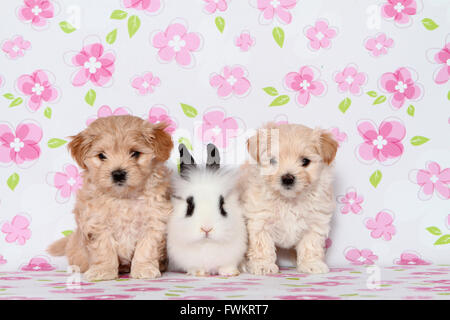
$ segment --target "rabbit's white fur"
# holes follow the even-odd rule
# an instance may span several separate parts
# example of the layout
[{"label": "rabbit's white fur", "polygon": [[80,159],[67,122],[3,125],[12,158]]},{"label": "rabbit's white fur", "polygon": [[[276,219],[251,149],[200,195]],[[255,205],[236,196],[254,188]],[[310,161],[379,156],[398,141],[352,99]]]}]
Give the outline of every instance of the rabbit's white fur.
[{"label": "rabbit's white fur", "polygon": [[[173,270],[179,270],[187,272],[188,274],[201,276],[210,274],[229,275],[239,275],[238,267],[244,257],[247,247],[247,232],[236,189],[237,177],[237,172],[220,169],[215,171],[207,169],[193,169],[188,172],[186,179],[179,177],[174,177],[173,184],[173,195],[172,200],[174,209],[168,223],[167,247],[169,260],[169,268]],[[195,207],[192,216],[186,216],[187,208],[187,198],[192,196]],[[226,217],[222,215],[219,206],[219,201],[221,194],[224,199],[223,207],[227,213]],[[201,230],[202,226],[205,230],[212,228],[207,237],[205,232]]]}]

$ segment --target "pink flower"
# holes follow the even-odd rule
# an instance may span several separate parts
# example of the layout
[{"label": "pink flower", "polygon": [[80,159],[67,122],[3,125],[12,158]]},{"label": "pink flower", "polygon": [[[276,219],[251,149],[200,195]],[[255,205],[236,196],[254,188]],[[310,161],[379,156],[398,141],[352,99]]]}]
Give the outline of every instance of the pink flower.
[{"label": "pink flower", "polygon": [[195,291],[206,291],[221,292],[225,292],[242,291],[246,290],[249,288],[241,287],[237,287],[226,286],[222,287],[206,287],[196,288]]},{"label": "pink flower", "polygon": [[398,265],[430,265],[430,263],[422,259],[421,259],[420,255],[417,254],[413,252],[408,252],[406,251],[401,254],[400,258],[395,260],[394,263]]},{"label": "pink flower", "polygon": [[391,240],[393,235],[396,233],[396,228],[392,225],[393,221],[393,217],[389,212],[381,211],[376,215],[375,219],[371,218],[367,219],[365,223],[366,227],[370,230],[372,230],[371,235],[372,238],[378,238],[383,237],[387,241]]},{"label": "pink flower", "polygon": [[164,106],[160,105],[155,105],[149,110],[148,121],[155,124],[157,123],[164,122],[169,125],[164,130],[170,134],[172,134],[177,128],[177,123],[169,116],[168,112]]},{"label": "pink flower", "polygon": [[106,290],[103,289],[91,288],[67,288],[63,290],[52,290],[48,291],[51,293],[60,294],[66,294],[64,293],[71,294],[77,294],[75,295],[84,294],[89,294],[102,293]]},{"label": "pink flower", "polygon": [[352,188],[348,190],[348,192],[343,196],[338,196],[337,201],[342,204],[344,204],[345,205],[341,207],[341,210],[340,210],[342,214],[346,214],[350,212],[350,211],[355,214],[357,214],[361,213],[362,209],[361,204],[364,200],[363,196],[357,194],[357,192]]},{"label": "pink flower", "polygon": [[276,116],[273,121],[278,125],[283,124],[288,124],[288,119],[287,115],[283,114],[280,114]]},{"label": "pink flower", "polygon": [[405,128],[401,122],[397,120],[388,121],[386,118],[380,125],[378,130],[371,120],[366,120],[359,122],[357,128],[359,133],[364,140],[357,148],[357,154],[364,162],[369,162],[376,160],[383,164],[392,164],[395,160],[399,159],[402,154],[404,149],[402,141],[406,134]]},{"label": "pink flower", "polygon": [[13,39],[5,41],[2,46],[2,50],[7,54],[10,59],[16,59],[16,58],[24,56],[24,51],[29,49],[31,47],[31,43],[28,41],[24,40],[22,36],[17,36],[13,38]]},{"label": "pink flower", "polygon": [[161,9],[161,0],[123,0],[123,4],[125,8],[132,8],[138,10],[142,10],[146,12],[147,13],[151,13],[153,14],[157,12]]},{"label": "pink flower", "polygon": [[112,79],[112,75],[115,69],[115,56],[113,52],[109,51],[105,52],[102,43],[92,43],[84,46],[80,52],[73,56],[72,61],[73,65],[80,68],[75,74],[72,80],[72,84],[75,86],[82,86],[90,80],[94,85],[103,87],[109,83]]},{"label": "pink flower", "polygon": [[198,128],[197,133],[198,137],[205,143],[211,142],[215,144],[218,148],[226,148],[228,145],[231,139],[236,137],[238,133],[238,122],[234,118],[230,117],[225,117],[225,113],[220,110],[216,110],[205,113],[203,116],[203,121],[201,127]]},{"label": "pink flower", "polygon": [[443,84],[447,82],[449,80],[450,76],[450,42],[447,42],[444,47],[438,52],[434,55],[434,61],[439,64],[441,64],[441,66],[438,70],[434,77],[434,81],[438,84]]},{"label": "pink flower", "polygon": [[325,241],[324,248],[327,249],[331,247],[333,242],[332,241],[330,238],[326,238]]},{"label": "pink flower", "polygon": [[361,87],[366,83],[367,79],[367,74],[357,71],[357,67],[351,65],[344,68],[342,72],[335,73],[334,79],[338,85],[339,92],[344,92],[348,91],[354,95],[360,95],[362,92]]},{"label": "pink flower", "polygon": [[97,113],[97,116],[93,116],[87,119],[86,124],[87,126],[97,119],[100,118],[112,116],[121,115],[128,115],[131,113],[126,109],[121,107],[117,108],[113,112],[109,106],[105,105],[104,105],[99,108],[99,109]]},{"label": "pink flower", "polygon": [[417,11],[417,5],[415,0],[387,0],[385,4],[381,7],[381,16],[387,20],[394,20],[397,24],[402,25],[406,24],[410,22],[410,16],[415,15]]},{"label": "pink flower", "polygon": [[449,292],[450,290],[450,286],[437,286],[433,287],[411,287],[407,289],[412,289],[416,291],[434,292]]},{"label": "pink flower", "polygon": [[129,295],[112,294],[110,295],[100,295],[88,296],[80,297],[77,299],[86,300],[117,300],[130,299],[134,297],[135,296]]},{"label": "pink flower", "polygon": [[170,300],[216,300],[217,298],[213,296],[209,296],[200,295],[196,296],[192,296],[178,297],[172,297],[168,299]]},{"label": "pink flower", "polygon": [[165,290],[163,288],[147,287],[136,287],[134,288],[126,289],[123,291],[136,292],[149,292]]},{"label": "pink flower", "polygon": [[416,183],[421,187],[419,191],[419,198],[422,200],[430,200],[434,192],[436,192],[438,196],[445,200],[450,199],[450,168],[446,168],[442,170],[438,163],[433,161],[429,161],[426,165],[427,169],[413,170],[410,175],[410,180],[415,183]]},{"label": "pink flower", "polygon": [[2,264],[6,264],[7,262],[6,258],[5,260],[3,256],[4,255],[0,255],[0,266]]},{"label": "pink flower", "polygon": [[329,26],[328,22],[325,20],[317,20],[314,26],[307,26],[304,32],[305,36],[309,39],[309,46],[312,50],[316,51],[321,48],[328,49],[331,45],[331,39],[337,36],[337,29]]},{"label": "pink flower", "polygon": [[42,136],[42,130],[39,125],[33,122],[24,121],[18,125],[15,131],[6,123],[0,123],[0,163],[7,163],[14,162],[19,165],[33,161],[39,158],[41,151],[39,146]]},{"label": "pink flower", "polygon": [[286,296],[277,296],[273,298],[275,298],[283,300],[339,300],[342,298],[337,297],[321,295],[288,295]]},{"label": "pink flower", "polygon": [[314,71],[310,66],[304,66],[300,68],[299,72],[291,72],[286,75],[284,79],[284,82],[289,89],[297,92],[296,100],[301,106],[305,106],[309,103],[311,94],[316,96],[320,96],[325,90],[325,85],[322,81],[318,80],[314,80],[315,76]]},{"label": "pink flower", "polygon": [[25,271],[51,271],[57,269],[52,265],[50,264],[48,260],[42,257],[34,257],[29,261],[27,265],[22,266],[20,270]]},{"label": "pink flower", "polygon": [[222,12],[226,11],[228,7],[227,2],[226,0],[204,0],[205,4],[205,6],[204,8],[207,13],[211,14],[216,12],[216,10],[222,11]]},{"label": "pink flower", "polygon": [[237,96],[242,96],[249,92],[250,87],[250,83],[246,76],[247,76],[247,72],[245,68],[240,66],[225,66],[222,71],[220,76],[218,73],[213,73],[210,78],[210,85],[215,88],[218,88],[217,92],[218,96],[222,98],[226,98],[233,94]]},{"label": "pink flower", "polygon": [[370,265],[374,264],[374,261],[378,260],[378,256],[375,255],[371,250],[367,249],[357,250],[359,249],[353,248],[349,248],[345,253],[345,258],[350,261],[355,265]]},{"label": "pink flower", "polygon": [[28,227],[30,223],[27,217],[20,215],[16,215],[11,222],[5,222],[2,226],[1,231],[6,234],[6,239],[5,237],[6,242],[11,243],[17,242],[20,245],[24,245],[27,240],[31,238],[31,231]]},{"label": "pink flower", "polygon": [[403,67],[399,68],[393,73],[388,72],[383,74],[380,79],[380,86],[383,91],[387,92],[392,94],[390,101],[390,103],[394,108],[398,109],[402,107],[406,100],[417,100],[421,96],[422,92],[421,86],[412,79],[411,71],[406,68]]},{"label": "pink flower", "polygon": [[372,56],[376,57],[387,54],[388,50],[386,49],[393,47],[394,43],[393,39],[386,37],[388,36],[384,33],[379,33],[381,34],[378,34],[374,37],[370,38],[365,41],[365,48],[369,51]]},{"label": "pink flower", "polygon": [[152,73],[148,72],[142,76],[138,76],[133,78],[132,83],[132,87],[138,90],[138,91],[141,95],[145,95],[149,93],[153,93],[154,91],[154,87],[160,85],[160,80],[158,77],[154,77]]},{"label": "pink flower", "polygon": [[192,52],[198,51],[201,45],[201,39],[199,34],[194,32],[187,33],[187,27],[180,23],[176,22],[177,23],[170,24],[164,32],[162,31],[157,32],[152,38],[152,43],[155,48],[159,49],[158,55],[163,61],[168,62],[172,61],[174,59],[180,65],[185,67],[193,65],[193,59]]},{"label": "pink flower", "polygon": [[326,281],[322,282],[313,282],[307,283],[308,285],[323,286],[329,286],[333,287],[336,286],[349,285],[349,283],[345,283],[336,281]]},{"label": "pink flower", "polygon": [[257,8],[261,11],[261,15],[260,20],[264,23],[268,23],[272,22],[273,18],[276,17],[281,23],[288,24],[292,21],[292,14],[288,11],[296,6],[297,0],[257,0]]},{"label": "pink flower", "polygon": [[338,142],[339,146],[344,142],[348,141],[347,140],[347,134],[344,132],[339,130],[339,128],[335,127],[334,127],[329,130],[333,136],[336,141]]},{"label": "pink flower", "polygon": [[43,102],[50,102],[55,101],[59,94],[58,90],[54,87],[49,79],[48,75],[45,71],[41,70],[37,70],[31,74],[25,74],[20,76],[17,81],[17,86],[20,92],[31,97],[28,101],[28,105],[29,109],[33,112],[39,109]]},{"label": "pink flower", "polygon": [[235,38],[235,45],[240,48],[241,51],[247,51],[255,44],[255,40],[254,39],[247,31],[243,31],[240,35]]},{"label": "pink flower", "polygon": [[47,20],[54,17],[54,6],[52,2],[48,0],[24,0],[24,5],[18,9],[18,15],[19,19],[25,22],[31,22],[31,25],[37,27],[43,27],[47,25]]},{"label": "pink flower", "polygon": [[58,189],[56,196],[56,200],[60,203],[64,203],[68,201],[72,195],[75,195],[77,191],[81,188],[83,181],[81,176],[76,166],[69,164],[65,164],[62,172],[58,172],[54,173],[52,172],[47,175],[47,182],[52,185]]}]

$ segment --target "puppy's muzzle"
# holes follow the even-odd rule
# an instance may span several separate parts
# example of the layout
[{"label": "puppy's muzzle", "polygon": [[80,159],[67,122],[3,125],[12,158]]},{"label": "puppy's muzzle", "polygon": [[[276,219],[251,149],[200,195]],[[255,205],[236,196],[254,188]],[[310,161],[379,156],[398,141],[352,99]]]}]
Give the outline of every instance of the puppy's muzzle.
[{"label": "puppy's muzzle", "polygon": [[111,172],[112,179],[115,184],[121,185],[126,181],[127,177],[127,173],[125,170],[121,169],[118,169]]},{"label": "puppy's muzzle", "polygon": [[295,181],[295,176],[294,176],[291,174],[286,174],[281,177],[281,184],[282,184],[284,188],[289,189],[294,185]]}]

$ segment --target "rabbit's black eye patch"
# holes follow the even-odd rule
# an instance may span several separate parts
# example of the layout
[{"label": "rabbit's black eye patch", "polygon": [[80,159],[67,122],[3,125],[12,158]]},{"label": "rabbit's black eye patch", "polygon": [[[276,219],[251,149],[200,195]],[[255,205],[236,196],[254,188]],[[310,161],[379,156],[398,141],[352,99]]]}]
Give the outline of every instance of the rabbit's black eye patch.
[{"label": "rabbit's black eye patch", "polygon": [[223,206],[224,206],[224,197],[221,195],[219,199],[219,207],[221,215],[225,217],[227,216],[227,212],[225,210]]},{"label": "rabbit's black eye patch", "polygon": [[187,205],[186,217],[189,217],[193,215],[194,210],[195,206],[193,197],[191,196],[190,196],[186,199]]}]

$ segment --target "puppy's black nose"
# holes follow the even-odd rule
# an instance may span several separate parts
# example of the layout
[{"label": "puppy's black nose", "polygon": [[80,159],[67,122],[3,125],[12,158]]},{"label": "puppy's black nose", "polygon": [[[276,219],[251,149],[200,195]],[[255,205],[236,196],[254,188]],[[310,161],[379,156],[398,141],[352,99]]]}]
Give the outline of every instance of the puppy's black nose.
[{"label": "puppy's black nose", "polygon": [[295,182],[295,176],[294,176],[291,174],[286,174],[281,177],[281,181],[283,186],[288,187],[292,186]]},{"label": "puppy's black nose", "polygon": [[125,170],[121,169],[118,169],[111,172],[112,178],[114,182],[119,184],[125,181],[127,177],[127,173]]}]

